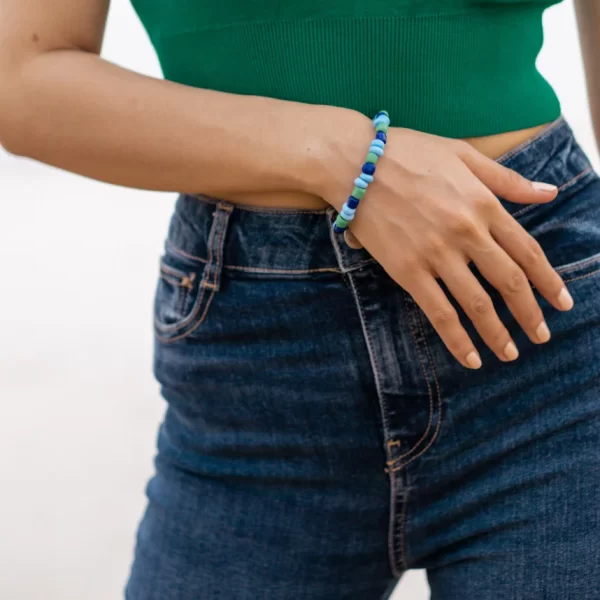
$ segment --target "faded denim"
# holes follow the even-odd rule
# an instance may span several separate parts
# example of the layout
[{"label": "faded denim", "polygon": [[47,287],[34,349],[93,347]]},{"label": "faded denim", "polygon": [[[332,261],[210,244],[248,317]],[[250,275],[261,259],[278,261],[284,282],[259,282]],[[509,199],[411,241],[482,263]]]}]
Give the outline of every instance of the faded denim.
[{"label": "faded denim", "polygon": [[535,346],[517,325],[498,293],[472,268],[491,295],[521,354],[515,363],[501,363],[484,344],[457,304],[463,322],[481,352],[483,367],[478,371],[466,370],[451,356],[413,299],[391,279],[365,249],[351,250],[331,228],[333,209],[319,211],[252,208],[202,196],[180,195],[170,226],[155,299],[155,373],[169,406],[158,436],[157,470],[147,489],[149,503],[139,529],[135,559],[126,592],[127,600],[375,600],[387,597],[404,570],[427,568],[433,600],[598,600],[600,592],[600,181],[562,117],[533,139],[499,160],[530,179],[558,184],[560,196],[547,205],[502,204],[537,239],[566,282],[576,304],[570,312],[557,312],[536,292],[553,336],[549,343]]}]

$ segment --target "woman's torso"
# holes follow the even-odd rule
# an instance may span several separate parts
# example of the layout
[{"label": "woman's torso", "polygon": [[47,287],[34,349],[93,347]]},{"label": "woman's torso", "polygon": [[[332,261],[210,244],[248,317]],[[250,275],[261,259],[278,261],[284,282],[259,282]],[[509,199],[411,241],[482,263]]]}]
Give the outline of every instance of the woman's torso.
[{"label": "woman's torso", "polygon": [[[542,126],[560,116],[560,106],[554,91],[536,69],[535,61],[543,43],[542,16],[544,9],[561,0],[306,0],[297,3],[280,0],[221,0],[217,2],[191,0],[132,0],[157,52],[165,78],[196,87],[351,108],[370,116],[384,107],[390,113],[392,124],[448,137],[465,139],[493,159],[535,134]],[[261,202],[267,205],[316,207],[325,204],[323,199],[302,194],[261,195]]]}]

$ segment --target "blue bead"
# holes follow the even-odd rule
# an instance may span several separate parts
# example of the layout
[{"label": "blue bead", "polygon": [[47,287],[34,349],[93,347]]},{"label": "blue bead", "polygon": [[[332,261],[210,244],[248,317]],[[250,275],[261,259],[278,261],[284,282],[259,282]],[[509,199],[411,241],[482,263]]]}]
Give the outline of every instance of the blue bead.
[{"label": "blue bead", "polygon": [[[382,150],[385,146],[385,142],[378,138],[375,139],[371,141],[371,147],[375,146],[376,147],[380,147]],[[377,136],[379,136],[379,133],[383,133],[382,132],[378,132]]]},{"label": "blue bead", "polygon": [[334,232],[339,233],[341,233],[345,230],[341,228],[334,222],[332,227]]},{"label": "blue bead", "polygon": [[360,200],[352,196],[350,196],[346,202],[346,205],[351,209],[355,209],[358,207]]},{"label": "blue bead", "polygon": [[377,146],[371,145],[368,151],[380,157],[383,156],[384,152],[383,148],[379,146]]},{"label": "blue bead", "polygon": [[375,178],[371,175],[365,173],[361,173],[360,177],[358,178],[360,179],[367,183],[367,184],[372,182],[374,179]]},{"label": "blue bead", "polygon": [[376,135],[376,139],[381,141],[385,144],[387,141],[387,137],[385,133],[386,132],[377,132]]},{"label": "blue bead", "polygon": [[380,123],[384,123],[389,126],[390,124],[390,120],[388,116],[384,115],[378,117],[373,120],[373,125],[376,126]]},{"label": "blue bead", "polygon": [[362,171],[363,173],[368,175],[372,175],[375,173],[376,169],[376,165],[372,163],[367,162],[365,163],[364,163],[362,167]]},{"label": "blue bead", "polygon": [[354,180],[355,187],[356,186],[363,189],[367,189],[368,185],[368,182],[364,180],[360,177],[359,177]]},{"label": "blue bead", "polygon": [[340,214],[345,220],[350,221],[354,218],[355,214],[355,209],[349,209],[345,203],[340,213]]},{"label": "blue bead", "polygon": [[389,119],[389,114],[388,112],[384,110],[385,111],[380,111],[375,115],[375,119],[381,116],[387,116]]}]

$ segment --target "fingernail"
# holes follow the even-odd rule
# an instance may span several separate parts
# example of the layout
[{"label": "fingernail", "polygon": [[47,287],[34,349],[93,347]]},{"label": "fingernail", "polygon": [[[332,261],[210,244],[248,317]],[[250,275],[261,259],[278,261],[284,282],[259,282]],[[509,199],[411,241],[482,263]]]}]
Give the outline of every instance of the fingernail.
[{"label": "fingernail", "polygon": [[355,249],[361,249],[364,247],[349,229],[344,230],[344,239],[346,243],[350,248]]},{"label": "fingernail", "polygon": [[557,190],[557,186],[543,182],[532,182],[532,186],[536,191],[547,192],[553,192]]},{"label": "fingernail", "polygon": [[466,358],[466,362],[469,367],[473,369],[477,369],[481,367],[482,366],[482,362],[479,355],[474,351],[473,351],[468,354]]},{"label": "fingernail", "polygon": [[574,303],[573,299],[566,287],[563,287],[561,291],[558,296],[557,300],[560,307],[564,310],[569,310],[573,307]]},{"label": "fingernail", "polygon": [[545,321],[542,321],[538,326],[536,330],[536,335],[540,342],[547,342],[551,337],[549,329]]},{"label": "fingernail", "polygon": [[514,343],[512,341],[508,343],[504,349],[504,355],[509,361],[516,360],[519,354],[517,349]]}]

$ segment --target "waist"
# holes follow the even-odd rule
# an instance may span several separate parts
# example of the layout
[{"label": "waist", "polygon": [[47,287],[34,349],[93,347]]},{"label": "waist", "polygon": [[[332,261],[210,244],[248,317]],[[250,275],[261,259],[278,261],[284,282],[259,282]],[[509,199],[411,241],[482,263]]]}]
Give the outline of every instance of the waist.
[{"label": "waist", "polygon": [[[235,197],[230,197],[229,200],[242,205],[258,206],[275,208],[306,209],[310,210],[327,208],[329,204],[320,197],[300,192],[279,192],[277,193],[249,194],[242,194]],[[496,159],[530,140],[535,139],[540,133],[551,125],[548,123],[531,128],[503,133],[494,135],[471,138],[463,138],[479,151],[490,158]]]},{"label": "waist", "polygon": [[[244,207],[235,204],[225,207],[232,213],[222,265],[229,273],[247,272],[250,276],[260,271],[270,276],[278,277],[303,272],[317,273],[338,268],[339,257],[332,250],[331,222],[335,217],[335,209],[274,211],[268,208]],[[576,188],[589,182],[588,176],[595,177],[588,159],[574,137],[572,130],[564,119],[560,118],[541,134],[498,159],[500,163],[529,179],[555,184],[562,190],[560,198],[548,204],[524,205],[501,200],[506,210],[531,228],[535,225],[547,238],[543,248],[549,252],[553,264],[567,263],[584,257],[590,248],[583,248],[576,235],[568,242],[569,235],[556,245],[556,232],[563,233],[566,226],[584,218],[590,220],[597,204],[594,193],[588,197],[586,211],[568,199]],[[215,206],[229,204],[203,195],[184,195],[179,196],[169,235],[169,243],[172,248],[177,248],[182,256],[193,256],[198,264],[204,264],[210,255],[210,224],[214,218]],[[340,249],[344,256],[345,270],[350,270],[364,264],[372,258],[366,249],[350,249],[341,242]],[[336,233],[335,240],[340,242],[341,236]]]}]

